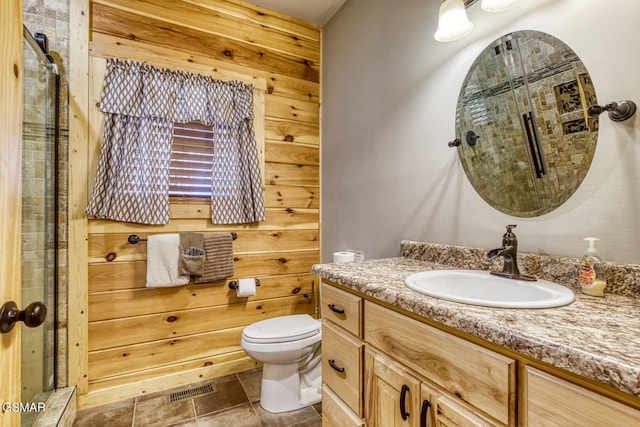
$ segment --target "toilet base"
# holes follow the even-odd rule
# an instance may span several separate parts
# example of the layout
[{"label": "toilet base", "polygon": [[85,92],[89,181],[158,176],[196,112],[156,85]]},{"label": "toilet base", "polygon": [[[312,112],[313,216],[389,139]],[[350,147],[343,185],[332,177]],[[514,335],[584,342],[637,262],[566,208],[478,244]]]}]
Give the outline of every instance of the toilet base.
[{"label": "toilet base", "polygon": [[291,364],[270,364],[264,363],[262,373],[261,395],[260,406],[271,413],[280,413],[300,409],[304,407],[312,405],[321,401],[322,394],[320,377],[316,383],[308,385],[300,382],[300,377],[297,363]]}]

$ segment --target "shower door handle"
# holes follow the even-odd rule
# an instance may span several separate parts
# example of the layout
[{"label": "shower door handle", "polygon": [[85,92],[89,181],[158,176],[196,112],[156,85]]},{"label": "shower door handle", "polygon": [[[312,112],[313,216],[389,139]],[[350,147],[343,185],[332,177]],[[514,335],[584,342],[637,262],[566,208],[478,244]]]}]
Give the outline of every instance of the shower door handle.
[{"label": "shower door handle", "polygon": [[17,304],[13,301],[9,301],[4,303],[0,309],[0,333],[6,333],[10,332],[18,321],[23,321],[27,327],[31,327],[31,328],[39,326],[46,320],[47,308],[45,304],[39,301],[29,304],[25,310],[18,310]]}]

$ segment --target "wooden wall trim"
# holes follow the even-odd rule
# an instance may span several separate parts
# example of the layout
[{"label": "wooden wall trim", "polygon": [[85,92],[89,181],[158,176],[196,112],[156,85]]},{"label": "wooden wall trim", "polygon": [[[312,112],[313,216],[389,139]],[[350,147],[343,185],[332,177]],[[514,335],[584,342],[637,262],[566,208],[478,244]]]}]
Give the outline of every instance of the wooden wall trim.
[{"label": "wooden wall trim", "polygon": [[[1,166],[0,177],[2,188],[0,195],[0,304],[14,300],[22,310],[26,304],[22,303],[21,270],[21,219],[22,157],[23,89],[23,23],[22,0],[4,0],[0,6],[0,45],[3,49],[0,65],[0,157]],[[21,330],[24,326],[16,325],[12,332],[1,335],[2,345],[0,352],[0,368],[2,372],[0,379],[0,402],[21,402]],[[5,426],[16,427],[20,425],[20,413],[1,410],[0,415],[0,425]]]},{"label": "wooden wall trim", "polygon": [[103,405],[108,402],[113,402],[144,395],[159,390],[164,390],[202,381],[206,378],[214,378],[225,375],[248,370],[259,366],[241,350],[236,352],[198,360],[187,364],[180,364],[168,368],[158,369],[152,378],[138,378],[134,375],[125,376],[106,380],[93,384],[88,393],[78,395],[77,410]]},{"label": "wooden wall trim", "polygon": [[86,394],[88,390],[88,318],[87,314],[88,248],[87,218],[84,212],[88,198],[88,163],[89,153],[87,141],[89,136],[89,0],[70,0],[69,104],[69,179],[68,188],[69,194],[68,221],[68,278],[69,282],[68,297],[68,339],[69,385],[76,385],[78,395]]}]

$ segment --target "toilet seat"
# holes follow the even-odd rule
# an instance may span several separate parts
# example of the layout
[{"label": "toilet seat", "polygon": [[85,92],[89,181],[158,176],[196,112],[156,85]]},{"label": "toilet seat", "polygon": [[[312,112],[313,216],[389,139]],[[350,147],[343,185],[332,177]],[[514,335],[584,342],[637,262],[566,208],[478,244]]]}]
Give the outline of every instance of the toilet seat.
[{"label": "toilet seat", "polygon": [[252,324],[246,327],[243,332],[243,338],[246,342],[262,344],[275,343],[281,343],[301,340],[307,338],[320,334],[320,322],[305,313],[301,315],[294,315],[282,316],[263,320]]}]

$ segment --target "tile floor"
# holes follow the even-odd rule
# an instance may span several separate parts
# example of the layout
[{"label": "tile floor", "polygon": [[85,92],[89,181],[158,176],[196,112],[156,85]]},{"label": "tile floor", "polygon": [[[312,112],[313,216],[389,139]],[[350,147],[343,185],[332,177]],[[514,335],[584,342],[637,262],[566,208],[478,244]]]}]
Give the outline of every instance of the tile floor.
[{"label": "tile floor", "polygon": [[[234,374],[176,389],[156,393],[84,410],[78,411],[73,427],[80,427],[206,427],[321,427],[321,404],[281,414],[271,414],[259,406],[261,377],[261,368],[249,371]],[[213,393],[203,395],[179,401],[171,402],[169,397],[171,393],[207,384],[213,384]]]}]

